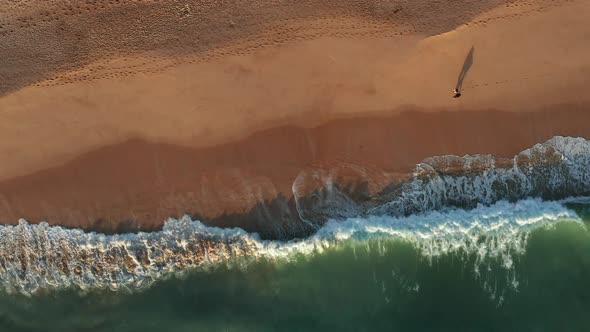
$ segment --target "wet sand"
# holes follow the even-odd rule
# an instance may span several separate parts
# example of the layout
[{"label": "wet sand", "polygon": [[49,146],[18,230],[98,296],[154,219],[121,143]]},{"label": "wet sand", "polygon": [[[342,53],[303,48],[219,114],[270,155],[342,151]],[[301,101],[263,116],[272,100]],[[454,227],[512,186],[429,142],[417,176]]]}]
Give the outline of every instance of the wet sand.
[{"label": "wet sand", "polygon": [[[226,5],[201,2],[188,4],[173,1],[82,3],[75,5],[57,2],[32,5],[14,0],[0,7],[0,49],[0,221],[14,224],[18,218],[109,232],[158,229],[167,217],[188,213],[213,225],[242,227],[272,234],[288,228],[297,215],[293,205],[293,183],[300,178],[310,179],[303,190],[312,191],[332,177],[357,199],[371,199],[371,194],[407,177],[417,162],[434,155],[489,153],[505,158],[556,135],[590,137],[590,96],[585,92],[590,84],[589,3],[582,1],[481,1],[451,7],[426,0],[385,5],[379,2],[266,3],[261,1]],[[471,47],[474,55],[463,82],[463,97],[454,99],[450,96]]]},{"label": "wet sand", "polygon": [[522,150],[557,135],[590,137],[590,113],[587,105],[555,105],[549,109],[523,113],[494,111],[466,112],[426,112],[411,110],[385,117],[353,118],[333,121],[315,128],[287,126],[262,131],[236,142],[208,148],[191,148],[136,139],[108,146],[82,155],[60,166],[0,182],[0,212],[9,223],[24,218],[32,222],[47,220],[51,223],[109,232],[159,229],[167,218],[189,214],[211,225],[224,226],[237,226],[271,235],[296,226],[299,220],[292,196],[303,197],[320,189],[331,181],[344,188],[346,193],[356,201],[369,200],[387,186],[409,178],[416,163],[430,156],[488,153],[501,157],[511,158]]}]

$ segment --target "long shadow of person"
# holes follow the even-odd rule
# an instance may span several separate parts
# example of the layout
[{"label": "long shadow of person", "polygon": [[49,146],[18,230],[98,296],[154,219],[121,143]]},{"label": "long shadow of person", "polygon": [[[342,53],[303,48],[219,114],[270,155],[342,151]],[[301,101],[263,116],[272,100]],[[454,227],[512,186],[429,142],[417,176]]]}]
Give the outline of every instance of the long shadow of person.
[{"label": "long shadow of person", "polygon": [[474,47],[472,46],[464,61],[464,63],[458,78],[457,83],[455,89],[455,96],[453,97],[459,97],[461,94],[463,82],[467,73],[471,67],[473,63],[474,53]]}]

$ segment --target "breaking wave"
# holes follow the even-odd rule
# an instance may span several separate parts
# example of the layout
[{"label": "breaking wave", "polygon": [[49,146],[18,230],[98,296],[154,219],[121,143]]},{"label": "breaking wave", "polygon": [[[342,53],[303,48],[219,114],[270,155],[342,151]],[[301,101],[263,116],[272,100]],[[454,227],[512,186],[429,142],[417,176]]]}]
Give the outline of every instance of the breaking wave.
[{"label": "breaking wave", "polygon": [[546,202],[539,199],[528,199],[512,203],[503,201],[490,206],[480,206],[469,211],[456,209],[406,217],[373,216],[368,218],[353,218],[342,221],[329,221],[314,235],[306,239],[285,242],[260,239],[257,234],[238,229],[223,229],[206,226],[187,217],[168,220],[162,231],[157,232],[106,236],[45,224],[31,225],[22,219],[17,226],[1,226],[0,231],[0,280],[6,291],[32,294],[40,289],[77,287],[82,290],[92,288],[107,289],[135,289],[149,286],[159,279],[188,268],[204,268],[226,264],[242,265],[259,259],[288,260],[298,255],[313,255],[347,241],[361,241],[378,238],[387,238],[410,242],[426,257],[431,259],[441,255],[461,251],[477,255],[478,262],[491,257],[501,259],[504,268],[511,269],[511,254],[524,252],[527,237],[533,230],[565,220],[580,222],[578,216],[559,202]]},{"label": "breaking wave", "polygon": [[519,153],[513,158],[498,158],[492,155],[440,156],[428,158],[416,166],[412,179],[390,187],[369,200],[357,201],[335,184],[334,175],[325,176],[322,180],[324,184],[321,190],[308,198],[298,192],[298,188],[305,182],[317,181],[317,174],[303,171],[295,181],[293,189],[298,212],[302,220],[317,224],[323,220],[375,215],[403,216],[450,207],[472,208],[480,204],[490,204],[503,200],[514,201],[531,197],[540,197],[547,200],[555,200],[573,196],[590,196],[590,141],[583,138],[563,137],[557,136],[544,143],[536,145]]},{"label": "breaking wave", "polygon": [[287,261],[299,255],[313,255],[351,241],[367,241],[378,237],[410,242],[427,260],[455,252],[465,252],[476,255],[477,262],[490,258],[499,259],[503,268],[512,269],[512,255],[524,253],[528,236],[533,231],[564,220],[581,222],[576,213],[566,208],[559,199],[590,195],[590,142],[581,138],[556,137],[520,153],[512,159],[500,159],[489,155],[432,157],[417,165],[413,179],[383,193],[377,198],[361,204],[348,198],[334,185],[325,186],[320,199],[297,201],[296,184],[303,180],[300,176],[294,183],[294,194],[301,219],[314,225],[318,230],[307,238],[288,241],[262,240],[258,234],[238,229],[224,229],[206,226],[186,216],[180,219],[169,219],[161,231],[148,233],[107,235],[43,224],[31,225],[22,219],[17,226],[0,226],[0,286],[8,292],[32,294],[42,289],[142,289],[167,276],[189,269],[206,269],[224,264],[241,267],[262,259]]}]

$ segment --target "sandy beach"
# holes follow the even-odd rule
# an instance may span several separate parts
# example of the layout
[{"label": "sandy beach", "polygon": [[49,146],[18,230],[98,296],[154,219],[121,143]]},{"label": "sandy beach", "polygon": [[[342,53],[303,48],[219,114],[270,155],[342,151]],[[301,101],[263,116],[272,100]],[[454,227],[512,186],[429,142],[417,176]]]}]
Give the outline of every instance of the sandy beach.
[{"label": "sandy beach", "polygon": [[[223,3],[211,1],[50,1],[38,2],[0,0],[0,222],[14,224],[18,219],[109,232],[159,229],[167,218],[189,214],[211,225],[230,226],[276,235],[298,217],[292,197],[319,188],[329,179],[346,188],[353,199],[367,200],[387,186],[406,179],[421,160],[436,155],[492,154],[510,159],[520,151],[557,135],[590,137],[590,2],[580,0],[568,1],[424,1],[258,1]],[[466,69],[461,98],[450,98],[462,68]],[[294,189],[303,178],[305,188]]]}]

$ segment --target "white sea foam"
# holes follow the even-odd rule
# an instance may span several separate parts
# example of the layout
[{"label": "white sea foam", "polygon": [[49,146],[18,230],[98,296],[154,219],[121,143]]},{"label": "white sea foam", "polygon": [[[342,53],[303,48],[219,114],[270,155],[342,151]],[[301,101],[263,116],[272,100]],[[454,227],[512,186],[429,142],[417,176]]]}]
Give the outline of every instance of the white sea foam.
[{"label": "white sea foam", "polygon": [[173,273],[196,267],[206,268],[236,261],[243,265],[261,258],[287,261],[296,255],[314,255],[349,240],[363,241],[376,238],[397,239],[410,242],[428,259],[460,250],[477,255],[477,259],[500,258],[508,270],[511,266],[511,255],[524,252],[528,234],[532,231],[563,220],[580,221],[577,215],[559,202],[545,202],[538,199],[528,199],[512,203],[503,201],[490,206],[480,206],[469,211],[458,209],[431,212],[427,214],[404,217],[372,216],[367,218],[351,218],[344,221],[329,221],[314,235],[305,239],[285,242],[262,240],[256,235],[240,229],[223,229],[206,226],[187,217],[168,220],[162,231],[157,232],[108,236],[49,226],[45,223],[30,225],[23,220],[16,226],[0,226],[0,282],[7,291],[31,294],[41,289],[75,287],[82,289],[95,288],[140,288],[148,286],[155,281]]},{"label": "white sea foam", "polygon": [[[499,167],[495,158],[489,155],[480,155],[459,157],[455,156],[441,156],[429,158],[416,166],[414,179],[404,184],[400,193],[388,198],[386,203],[369,208],[367,214],[372,215],[405,215],[452,206],[472,207],[479,203],[490,204],[502,200],[515,200],[530,197],[541,197],[560,199],[570,196],[590,195],[590,141],[583,138],[563,137],[558,136],[521,152],[512,159],[510,167]],[[462,170],[453,175],[440,170],[453,162],[460,165]],[[477,171],[471,172],[474,164],[479,166]]]},{"label": "white sea foam", "polygon": [[[453,206],[467,208],[472,208],[481,203],[488,205],[503,200],[514,201],[531,197],[539,197],[556,200],[571,196],[590,195],[590,141],[583,138],[565,137],[557,136],[547,141],[534,146],[521,152],[510,159],[497,158],[491,155],[439,156],[427,158],[416,166],[412,178],[397,185],[393,184],[381,192],[374,194],[368,199],[355,200],[345,187],[337,185],[335,180],[338,176],[338,170],[303,170],[294,181],[292,191],[299,217],[307,224],[316,229],[328,219],[337,219],[342,220],[353,217],[377,215],[404,216]],[[362,176],[364,169],[360,166],[346,165],[346,168]],[[307,192],[301,189],[307,187],[316,188],[314,192]]]},{"label": "white sea foam", "polygon": [[[293,186],[297,209],[303,220],[316,226],[320,225],[314,217],[320,216],[326,221],[312,237],[287,242],[262,240],[258,235],[239,229],[223,229],[206,226],[187,217],[177,220],[170,218],[160,232],[116,235],[109,236],[41,224],[30,225],[22,219],[17,226],[0,226],[0,285],[10,292],[35,293],[38,289],[76,287],[80,289],[97,288],[102,289],[143,288],[168,275],[191,268],[205,268],[231,263],[243,264],[260,259],[288,260],[298,254],[312,255],[347,241],[362,241],[382,237],[410,242],[428,259],[457,251],[463,251],[477,255],[477,261],[498,257],[509,270],[512,265],[512,254],[524,252],[528,235],[533,230],[564,220],[580,221],[576,214],[557,201],[543,201],[526,197],[547,197],[556,199],[590,194],[590,141],[580,138],[556,137],[519,153],[509,164],[497,165],[500,161],[489,155],[432,157],[417,165],[415,177],[393,192],[390,198],[386,192],[377,205],[361,206],[344,194],[327,178],[327,190],[304,202],[304,195],[296,194],[306,178],[298,177]],[[313,174],[313,181],[323,181],[322,174]],[[472,210],[450,209],[454,206],[467,206]]]}]

